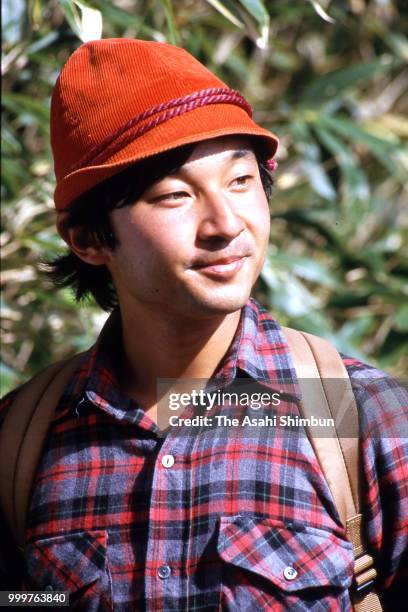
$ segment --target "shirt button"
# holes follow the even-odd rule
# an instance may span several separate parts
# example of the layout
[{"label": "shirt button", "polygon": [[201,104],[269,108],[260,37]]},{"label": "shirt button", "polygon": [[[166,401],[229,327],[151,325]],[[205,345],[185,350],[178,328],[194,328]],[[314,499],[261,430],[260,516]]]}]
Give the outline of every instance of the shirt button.
[{"label": "shirt button", "polygon": [[171,569],[169,565],[163,565],[158,568],[158,574],[159,578],[164,579],[162,580],[169,578],[171,574]]},{"label": "shirt button", "polygon": [[167,468],[169,468],[173,466],[175,462],[175,459],[173,455],[171,455],[167,454],[169,455],[164,455],[162,458],[162,465]]},{"label": "shirt button", "polygon": [[298,573],[293,567],[289,566],[287,566],[284,570],[283,575],[284,573],[284,578],[289,581],[293,580],[297,577]]}]

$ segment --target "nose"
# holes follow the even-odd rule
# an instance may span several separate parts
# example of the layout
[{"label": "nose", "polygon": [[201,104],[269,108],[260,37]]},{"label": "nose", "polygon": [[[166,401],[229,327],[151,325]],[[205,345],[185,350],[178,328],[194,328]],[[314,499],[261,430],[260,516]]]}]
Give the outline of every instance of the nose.
[{"label": "nose", "polygon": [[207,240],[222,239],[230,241],[239,235],[245,228],[245,223],[234,208],[232,203],[223,194],[217,193],[205,198],[202,204],[202,211],[198,234],[201,240]]}]

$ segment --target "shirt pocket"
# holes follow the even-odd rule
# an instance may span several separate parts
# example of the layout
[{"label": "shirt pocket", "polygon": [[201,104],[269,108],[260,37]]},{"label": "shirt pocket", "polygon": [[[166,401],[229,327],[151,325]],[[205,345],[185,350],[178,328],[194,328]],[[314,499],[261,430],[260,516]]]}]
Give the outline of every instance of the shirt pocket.
[{"label": "shirt pocket", "polygon": [[303,525],[247,516],[233,516],[221,518],[217,547],[219,555],[224,562],[223,572],[222,601],[224,610],[246,609],[257,610],[352,610],[348,590],[352,583],[354,559],[350,542],[328,531]]},{"label": "shirt pocket", "polygon": [[28,579],[27,585],[31,589],[55,591],[68,591],[70,598],[70,609],[78,609],[90,612],[96,611],[103,612],[113,610],[111,578],[107,561],[107,545],[108,535],[106,531],[87,531],[46,538],[34,541],[26,545],[25,554]]}]

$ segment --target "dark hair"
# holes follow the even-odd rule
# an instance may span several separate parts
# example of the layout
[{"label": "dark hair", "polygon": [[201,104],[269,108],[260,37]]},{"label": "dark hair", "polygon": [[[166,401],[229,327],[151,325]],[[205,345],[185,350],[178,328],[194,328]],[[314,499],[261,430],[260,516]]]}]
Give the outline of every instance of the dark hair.
[{"label": "dark hair", "polygon": [[[140,198],[146,189],[155,182],[178,170],[188,160],[196,144],[190,144],[149,158],[129,167],[110,178],[103,181],[82,195],[72,204],[64,222],[66,228],[83,227],[96,244],[113,249],[118,245],[110,224],[110,212],[115,209],[130,205]],[[86,263],[70,250],[65,254],[44,264],[45,272],[57,287],[71,287],[78,302],[92,296],[102,309],[110,312],[117,304],[117,297],[110,273],[105,265],[96,266]],[[266,155],[255,141],[254,149],[257,159],[262,183],[268,202],[271,196],[273,178],[265,163]]]}]

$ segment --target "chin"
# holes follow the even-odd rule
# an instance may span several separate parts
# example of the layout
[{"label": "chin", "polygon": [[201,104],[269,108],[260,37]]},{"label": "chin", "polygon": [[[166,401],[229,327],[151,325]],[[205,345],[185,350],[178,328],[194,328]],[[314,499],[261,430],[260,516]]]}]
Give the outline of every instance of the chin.
[{"label": "chin", "polygon": [[246,303],[249,298],[251,289],[244,290],[241,288],[235,291],[225,290],[221,291],[217,289],[204,296],[194,295],[190,303],[193,308],[191,310],[201,311],[203,314],[210,315],[225,315],[233,313],[241,309]]}]

